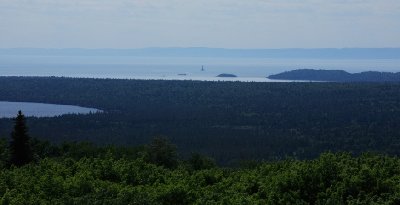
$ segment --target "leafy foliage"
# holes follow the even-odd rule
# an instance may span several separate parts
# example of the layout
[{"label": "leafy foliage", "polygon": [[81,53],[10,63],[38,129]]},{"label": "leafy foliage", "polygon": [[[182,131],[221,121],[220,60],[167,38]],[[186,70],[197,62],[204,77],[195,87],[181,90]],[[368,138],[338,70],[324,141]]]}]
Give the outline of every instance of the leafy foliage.
[{"label": "leafy foliage", "polygon": [[209,169],[215,167],[215,162],[210,158],[202,155],[198,153],[193,153],[189,159],[188,158],[187,162],[192,170],[196,170]]},{"label": "leafy foliage", "polygon": [[[54,157],[48,156],[38,162],[19,167],[5,168],[0,169],[0,204],[7,204],[398,204],[400,200],[400,158],[371,154],[364,154],[358,157],[353,157],[347,153],[326,153],[314,160],[303,161],[295,160],[286,160],[274,162],[262,162],[251,168],[222,168],[214,166],[200,169],[193,169],[189,166],[192,162],[179,161],[179,165],[174,168],[169,168],[146,161],[140,153],[144,149],[130,148],[124,148],[128,155],[123,155],[113,147],[92,147],[99,152],[89,151],[88,157],[74,158],[68,157],[71,153],[65,152],[62,156]],[[87,148],[86,144],[75,144],[75,152],[84,153]],[[53,149],[62,149],[62,145],[53,147]],[[130,154],[136,151],[136,155]],[[200,156],[195,155],[196,160]]]},{"label": "leafy foliage", "polygon": [[147,150],[145,157],[148,162],[161,166],[163,166],[167,168],[173,168],[177,166],[178,162],[178,158],[177,154],[176,147],[168,142],[165,138],[159,137],[157,137],[152,140],[151,144],[147,146],[146,152]]}]

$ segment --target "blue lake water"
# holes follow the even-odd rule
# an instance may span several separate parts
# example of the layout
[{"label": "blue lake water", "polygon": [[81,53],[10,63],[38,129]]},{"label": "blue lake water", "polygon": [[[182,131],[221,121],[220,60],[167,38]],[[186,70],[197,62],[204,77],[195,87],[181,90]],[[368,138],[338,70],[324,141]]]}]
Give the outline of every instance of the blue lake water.
[{"label": "blue lake water", "polygon": [[[99,56],[12,56],[0,55],[0,76],[53,76],[76,77],[101,78],[144,79],[188,80],[207,80],[250,81],[267,82],[272,81],[265,78],[269,75],[291,70],[308,68],[313,69],[336,69],[345,70],[349,72],[377,71],[400,72],[400,59],[372,59],[368,60],[362,59],[338,59],[334,60],[328,59],[276,59],[254,58],[175,58],[167,57],[163,58],[159,57]],[[214,77],[222,73],[236,74],[239,78],[220,78]],[[204,71],[201,71],[201,65],[204,65]]]},{"label": "blue lake water", "polygon": [[41,103],[17,102],[8,102],[0,101],[0,118],[11,118],[16,116],[18,111],[21,110],[25,116],[46,117],[50,117],[59,116],[65,114],[87,114],[91,113],[102,112],[100,110],[92,108],[88,108],[76,106],[68,105],[45,104]]}]

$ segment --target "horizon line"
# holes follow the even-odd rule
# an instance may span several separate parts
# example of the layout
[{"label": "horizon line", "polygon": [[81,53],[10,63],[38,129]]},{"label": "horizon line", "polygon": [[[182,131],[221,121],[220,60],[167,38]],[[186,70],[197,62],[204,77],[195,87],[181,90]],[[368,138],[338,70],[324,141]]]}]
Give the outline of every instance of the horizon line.
[{"label": "horizon line", "polygon": [[122,48],[106,48],[108,47],[100,48],[95,48],[73,47],[62,47],[64,48],[58,47],[60,48],[52,47],[47,48],[45,47],[14,47],[0,48],[1,50],[8,49],[33,49],[54,50],[80,49],[83,50],[131,50],[152,49],[210,49],[231,50],[323,50],[327,49],[334,50],[358,49],[400,49],[400,47],[336,47],[338,48],[332,47],[326,47],[304,48],[299,47],[283,48],[235,48],[213,47],[195,47],[197,46],[191,47],[175,47],[171,46],[173,47],[154,47]]}]

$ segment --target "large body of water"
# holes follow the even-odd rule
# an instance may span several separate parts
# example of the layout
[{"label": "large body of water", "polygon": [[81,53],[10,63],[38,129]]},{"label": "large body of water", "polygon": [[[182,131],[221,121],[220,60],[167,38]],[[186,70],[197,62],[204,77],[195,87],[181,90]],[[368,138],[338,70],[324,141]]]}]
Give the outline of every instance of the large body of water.
[{"label": "large body of water", "polygon": [[58,116],[66,114],[86,114],[91,113],[102,112],[100,110],[92,108],[88,108],[76,106],[66,105],[46,104],[40,103],[18,102],[8,102],[0,101],[0,118],[11,118],[15,117],[20,109],[25,116],[46,117],[51,117]]},{"label": "large body of water", "polygon": [[[76,77],[102,78],[143,79],[212,80],[231,80],[268,82],[267,76],[285,71],[308,68],[311,69],[336,69],[345,70],[349,72],[377,71],[400,72],[400,59],[377,59],[367,60],[363,59],[357,60],[348,59],[344,60],[308,59],[275,59],[253,58],[176,58],[134,57],[122,56],[124,57],[106,56],[14,56],[0,55],[0,76],[53,76]],[[223,73],[237,74],[238,78],[218,78],[214,76]],[[204,71],[201,71],[201,65],[204,65]]]}]

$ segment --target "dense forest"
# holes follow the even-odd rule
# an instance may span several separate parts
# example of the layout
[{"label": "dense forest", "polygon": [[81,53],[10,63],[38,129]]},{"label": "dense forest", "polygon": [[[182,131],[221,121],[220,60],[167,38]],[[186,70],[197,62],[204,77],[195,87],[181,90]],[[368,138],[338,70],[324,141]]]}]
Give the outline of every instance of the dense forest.
[{"label": "dense forest", "polygon": [[349,73],[343,70],[325,70],[303,69],[299,69],[297,70],[287,71],[282,73],[271,75],[267,78],[271,79],[292,80],[301,80],[318,81],[341,82],[400,82],[400,72],[396,73],[388,72],[384,72],[370,71],[358,73]]},{"label": "dense forest", "polygon": [[0,141],[0,204],[122,204],[147,204],[152,205],[163,204],[168,205],[191,204],[269,204],[273,205],[300,204],[385,204],[400,204],[400,159],[381,155],[369,154],[354,157],[347,153],[326,153],[313,160],[302,161],[289,159],[273,162],[246,162],[235,168],[218,168],[211,159],[195,153],[186,159],[178,158],[175,147],[162,138],[155,138],[147,145],[139,147],[99,147],[86,143],[64,143],[55,147],[44,141],[32,140],[31,144],[35,154],[35,161],[22,166],[6,165],[7,144],[4,140]]},{"label": "dense forest", "polygon": [[[271,160],[284,158],[288,156],[298,159],[312,159],[327,151],[346,151],[356,154],[371,151],[395,156],[400,153],[400,84],[388,83],[276,83],[179,81],[92,79],[81,79],[50,77],[0,77],[0,100],[67,104],[98,108],[105,112],[86,115],[65,115],[53,118],[27,118],[31,136],[54,143],[77,141],[89,141],[99,145],[139,145],[148,143],[155,136],[164,136],[178,146],[179,154],[184,157],[196,152],[212,157],[220,164],[234,165],[245,159]],[[8,138],[12,127],[12,119],[0,119],[0,136]]]}]

